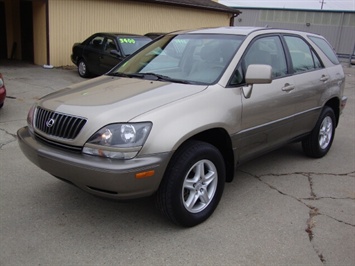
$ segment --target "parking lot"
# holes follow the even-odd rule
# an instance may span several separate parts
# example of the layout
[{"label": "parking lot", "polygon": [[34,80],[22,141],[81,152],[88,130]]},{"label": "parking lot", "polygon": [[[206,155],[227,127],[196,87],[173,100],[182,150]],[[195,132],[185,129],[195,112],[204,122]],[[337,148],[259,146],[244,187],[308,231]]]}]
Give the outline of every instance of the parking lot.
[{"label": "parking lot", "polygon": [[4,77],[8,96],[0,114],[0,265],[350,265],[355,265],[355,68],[345,64],[347,105],[340,121],[330,153],[321,159],[310,159],[304,155],[299,143],[292,144],[242,165],[236,172],[234,181],[226,185],[223,197],[217,209],[209,220],[198,226],[186,229],[175,226],[164,219],[155,208],[153,198],[121,203],[94,197],[51,176],[33,165],[22,153],[17,144],[16,133],[19,128],[26,125],[27,112],[35,100],[47,94],[74,83],[82,81],[73,67],[46,69],[42,67],[15,61],[0,61],[0,71]]}]

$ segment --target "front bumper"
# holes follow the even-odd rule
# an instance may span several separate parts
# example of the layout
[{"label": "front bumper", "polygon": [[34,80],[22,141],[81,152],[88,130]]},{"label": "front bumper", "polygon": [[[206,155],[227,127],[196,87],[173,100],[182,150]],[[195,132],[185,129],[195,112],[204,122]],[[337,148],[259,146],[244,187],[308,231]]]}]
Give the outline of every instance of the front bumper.
[{"label": "front bumper", "polygon": [[78,60],[77,56],[74,56],[74,54],[71,54],[71,60],[73,64],[77,66],[78,63],[77,58]]},{"label": "front bumper", "polygon": [[[115,160],[82,154],[68,151],[47,145],[33,137],[30,133],[28,127],[24,127],[19,129],[17,133],[19,145],[22,151],[28,159],[40,168],[56,177],[73,184],[89,193],[104,197],[116,199],[133,199],[152,195],[158,188],[166,167],[171,155],[167,153],[156,154],[144,157],[139,157],[129,160]],[[143,178],[137,178],[135,174],[154,170],[154,175]]]}]

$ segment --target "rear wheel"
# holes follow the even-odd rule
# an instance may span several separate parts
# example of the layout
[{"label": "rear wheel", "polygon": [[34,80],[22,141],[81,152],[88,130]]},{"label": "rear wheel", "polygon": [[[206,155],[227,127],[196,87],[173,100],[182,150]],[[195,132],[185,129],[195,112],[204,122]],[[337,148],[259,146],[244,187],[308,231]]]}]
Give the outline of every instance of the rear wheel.
[{"label": "rear wheel", "polygon": [[196,141],[189,141],[180,148],[173,157],[170,162],[157,194],[157,206],[167,218],[176,224],[188,227],[194,226],[204,221],[212,215],[219,202],[223,192],[225,180],[225,167],[222,155],[217,148],[207,143]]},{"label": "rear wheel", "polygon": [[80,59],[78,65],[78,72],[79,76],[84,77],[82,78],[87,78],[91,75],[90,74],[88,70],[87,65],[84,59]]},{"label": "rear wheel", "polygon": [[334,112],[332,108],[326,106],[323,110],[317,122],[315,127],[307,138],[302,141],[302,146],[305,153],[309,156],[315,158],[320,158],[326,155],[331,147],[334,137],[335,129],[335,125],[336,121]]}]

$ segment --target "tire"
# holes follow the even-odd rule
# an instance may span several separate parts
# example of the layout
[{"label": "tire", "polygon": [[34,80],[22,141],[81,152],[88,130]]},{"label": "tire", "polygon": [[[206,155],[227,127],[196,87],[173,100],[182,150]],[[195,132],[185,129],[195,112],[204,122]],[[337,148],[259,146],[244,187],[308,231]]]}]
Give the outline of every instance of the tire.
[{"label": "tire", "polygon": [[320,116],[314,128],[310,134],[302,142],[303,150],[307,156],[314,158],[320,158],[326,155],[330,149],[334,138],[336,121],[335,115],[333,109],[327,106],[322,110],[322,111]]},{"label": "tire", "polygon": [[217,148],[207,143],[198,141],[188,141],[179,148],[172,158],[168,166],[161,184],[158,190],[156,201],[158,209],[170,220],[175,224],[186,227],[191,227],[201,223],[211,216],[220,201],[223,192],[226,175],[225,164],[222,156]]},{"label": "tire", "polygon": [[85,78],[91,77],[90,76],[90,72],[88,70],[87,65],[84,59],[80,59],[78,63],[78,73],[80,77]]}]

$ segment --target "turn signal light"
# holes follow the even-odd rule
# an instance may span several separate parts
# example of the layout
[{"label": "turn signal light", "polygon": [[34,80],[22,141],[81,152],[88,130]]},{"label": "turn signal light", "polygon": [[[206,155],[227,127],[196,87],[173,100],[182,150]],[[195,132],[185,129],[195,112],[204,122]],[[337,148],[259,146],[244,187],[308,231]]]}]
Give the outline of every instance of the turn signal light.
[{"label": "turn signal light", "polygon": [[150,177],[154,175],[155,173],[155,171],[154,170],[150,170],[148,171],[137,173],[136,173],[135,177],[138,179],[143,178]]}]

